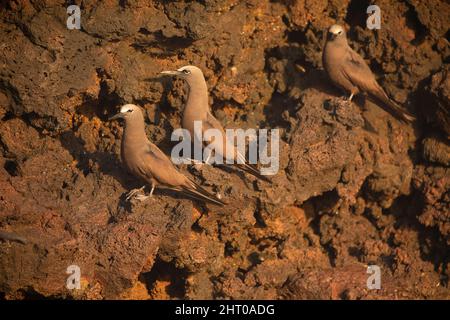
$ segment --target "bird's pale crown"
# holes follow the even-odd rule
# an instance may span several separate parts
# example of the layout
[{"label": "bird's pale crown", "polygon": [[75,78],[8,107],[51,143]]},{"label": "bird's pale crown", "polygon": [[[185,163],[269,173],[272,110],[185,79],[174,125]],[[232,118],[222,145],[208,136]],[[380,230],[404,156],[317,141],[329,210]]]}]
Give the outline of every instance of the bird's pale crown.
[{"label": "bird's pale crown", "polygon": [[335,35],[342,33],[344,30],[342,26],[336,24],[334,25],[333,25],[329,28],[329,32]]},{"label": "bird's pale crown", "polygon": [[139,109],[140,108],[135,105],[131,104],[125,104],[127,105],[123,105],[120,110],[120,113],[124,113],[132,111]]}]

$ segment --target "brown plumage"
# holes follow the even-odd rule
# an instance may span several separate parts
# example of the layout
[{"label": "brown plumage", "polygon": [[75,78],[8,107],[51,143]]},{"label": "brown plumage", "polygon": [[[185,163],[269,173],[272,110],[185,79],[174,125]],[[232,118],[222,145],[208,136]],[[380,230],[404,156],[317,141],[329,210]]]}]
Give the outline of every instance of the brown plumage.
[{"label": "brown plumage", "polygon": [[[127,168],[131,173],[145,181],[151,185],[150,197],[156,187],[160,185],[172,190],[178,191],[189,195],[197,199],[219,205],[224,205],[225,203],[204,189],[196,183],[178,171],[174,166],[169,158],[155,145],[149,141],[145,133],[145,125],[143,115],[140,108],[131,104],[123,106],[118,114],[110,119],[114,119],[121,118],[125,120],[125,124],[121,147],[121,158]],[[149,196],[141,196],[137,198],[143,200]],[[136,192],[138,189],[131,192],[133,196]]]},{"label": "brown plumage", "polygon": [[261,179],[271,183],[269,178],[261,174],[256,165],[250,164],[247,160],[244,155],[240,154],[234,144],[227,140],[224,129],[221,124],[210,112],[207,85],[203,73],[197,66],[185,66],[175,71],[163,71],[162,74],[173,76],[177,76],[185,80],[189,86],[189,94],[183,114],[182,123],[183,128],[189,131],[193,139],[198,139],[202,144],[203,142],[195,135],[194,124],[195,121],[201,121],[202,125],[202,134],[210,129],[214,129],[219,130],[222,134],[223,140],[219,141],[209,141],[209,145],[214,147],[216,154],[223,159],[227,158],[235,160],[235,164],[239,158],[240,163],[235,166]]},{"label": "brown plumage", "polygon": [[322,57],[325,70],[330,78],[336,85],[350,94],[349,101],[355,95],[360,92],[364,92],[379,102],[381,107],[398,119],[407,122],[413,122],[416,118],[391,99],[388,96],[383,89],[378,83],[374,75],[362,57],[351,48],[348,44],[345,31],[343,27],[338,25],[332,25],[329,29]]}]

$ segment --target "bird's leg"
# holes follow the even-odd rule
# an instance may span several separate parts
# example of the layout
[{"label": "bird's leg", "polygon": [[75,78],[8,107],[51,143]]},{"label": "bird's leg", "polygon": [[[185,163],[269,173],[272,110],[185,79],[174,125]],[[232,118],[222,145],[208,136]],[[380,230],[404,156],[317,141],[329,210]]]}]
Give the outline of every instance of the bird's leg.
[{"label": "bird's leg", "polygon": [[152,182],[151,190],[149,196],[152,197],[153,193],[154,190],[156,186],[154,182]]},{"label": "bird's leg", "polygon": [[138,193],[142,193],[144,191],[145,187],[145,185],[140,188],[134,189],[133,189],[129,192],[127,194],[126,199],[127,201],[136,196]]},{"label": "bird's leg", "polygon": [[350,91],[350,95],[347,100],[350,102],[351,102],[353,97],[361,91],[357,88],[359,87],[353,87]]},{"label": "bird's leg", "polygon": [[343,103],[339,103],[333,104],[331,114],[332,118],[336,120],[338,113],[338,107],[341,107],[344,103],[344,105],[352,101],[353,97],[359,92],[357,88],[353,88],[350,92],[350,96],[347,98],[344,97],[343,99]]},{"label": "bird's leg", "polygon": [[194,167],[198,170],[205,164],[209,164],[209,161],[211,157],[212,152],[210,152],[207,157],[205,161],[200,161],[193,159],[192,160]]},{"label": "bird's leg", "polygon": [[205,160],[205,164],[209,164],[209,161],[211,157],[212,152],[211,151],[208,155],[207,159]]},{"label": "bird's leg", "polygon": [[141,194],[137,194],[134,198],[137,200],[142,202],[152,197],[153,195],[154,190],[156,186],[156,184],[152,181],[151,185],[151,189],[149,195]]},{"label": "bird's leg", "polygon": [[134,199],[138,200],[138,201],[142,202],[150,198],[152,196],[150,195],[139,194],[135,196]]},{"label": "bird's leg", "polygon": [[204,162],[195,159],[189,159],[193,165],[200,165]]}]

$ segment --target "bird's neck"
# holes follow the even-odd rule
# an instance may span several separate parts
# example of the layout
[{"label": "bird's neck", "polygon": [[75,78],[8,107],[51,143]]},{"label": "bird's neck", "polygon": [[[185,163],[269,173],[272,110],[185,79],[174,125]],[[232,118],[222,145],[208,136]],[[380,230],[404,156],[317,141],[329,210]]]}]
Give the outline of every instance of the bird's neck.
[{"label": "bird's neck", "polygon": [[337,39],[331,42],[327,42],[328,45],[336,47],[347,47],[348,45],[347,39],[343,38],[339,38],[341,39]]},{"label": "bird's neck", "polygon": [[189,86],[189,91],[185,110],[184,113],[189,113],[194,112],[199,115],[205,115],[209,110],[209,103],[207,86],[205,81],[200,81],[196,83]]},{"label": "bird's neck", "polygon": [[333,64],[333,65],[342,63],[343,59],[344,59],[344,55],[346,52],[345,50],[348,46],[346,42],[347,41],[327,41],[324,48],[323,52],[322,61],[325,68],[326,69],[331,65],[329,64]]},{"label": "bird's neck", "polygon": [[142,141],[142,143],[145,143],[148,139],[145,132],[145,125],[144,120],[142,116],[140,116],[140,119],[127,119],[125,123],[122,142],[126,144],[127,142],[132,141],[135,143],[138,141]]}]

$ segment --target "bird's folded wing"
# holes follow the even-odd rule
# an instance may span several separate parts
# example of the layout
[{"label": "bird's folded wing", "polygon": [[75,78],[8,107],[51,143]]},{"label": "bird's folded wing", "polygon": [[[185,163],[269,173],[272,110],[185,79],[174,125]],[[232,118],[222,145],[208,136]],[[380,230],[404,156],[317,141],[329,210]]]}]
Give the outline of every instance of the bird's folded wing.
[{"label": "bird's folded wing", "polygon": [[152,176],[159,182],[166,185],[171,186],[177,186],[184,183],[185,178],[174,166],[170,159],[156,146],[150,143],[147,145],[147,149],[144,155],[143,154],[142,164],[145,168],[144,170],[150,171]]},{"label": "bird's folded wing", "polygon": [[220,130],[223,134],[225,139],[224,138],[223,148],[226,148],[226,152],[233,150],[227,155],[230,157],[234,157],[236,160],[239,159],[238,165],[244,170],[257,177],[264,180],[271,182],[267,177],[261,175],[256,165],[248,163],[246,157],[237,150],[232,142],[227,140],[226,137],[225,132],[220,122],[209,113],[207,115],[207,119],[204,124],[206,128],[212,128]]},{"label": "bird's folded wing", "polygon": [[344,75],[352,84],[358,88],[363,91],[372,91],[377,89],[378,85],[376,80],[372,72],[367,64],[361,56],[350,48],[346,51],[345,60],[342,66],[342,71]]},{"label": "bird's folded wing", "polygon": [[[226,144],[226,149],[230,148],[230,150],[234,150],[229,156],[233,156],[241,161],[238,163],[247,164],[248,164],[248,161],[245,156],[240,153],[239,152],[231,141],[226,140],[224,143],[224,148]],[[223,128],[219,121],[215,118],[209,113],[208,114],[206,124],[209,128],[213,128],[218,129],[224,134],[224,138],[226,138],[224,129]],[[249,169],[254,169],[255,172],[259,172],[256,168],[255,166],[250,166],[253,167]],[[236,154],[233,153],[236,152]]]},{"label": "bird's folded wing", "polygon": [[203,130],[210,129],[218,129],[221,133],[223,138],[222,142],[208,141],[208,144],[213,143],[215,147],[215,151],[224,156],[231,159],[236,159],[237,152],[234,139],[228,139],[224,129],[219,121],[212,115],[208,112],[206,121],[204,121],[204,126]]},{"label": "bird's folded wing", "polygon": [[392,114],[400,120],[408,122],[414,121],[414,116],[399,106],[396,102],[389,98],[386,93],[376,80],[375,77],[363,58],[350,48],[347,50],[346,59],[343,65],[342,71],[345,77],[361,90],[366,92],[366,93],[382,102],[381,107]]},{"label": "bird's folded wing", "polygon": [[204,121],[203,125],[203,130],[210,129],[216,129],[220,131],[224,134],[225,134],[225,132],[221,124],[212,114],[208,112],[207,115],[206,121]]}]

